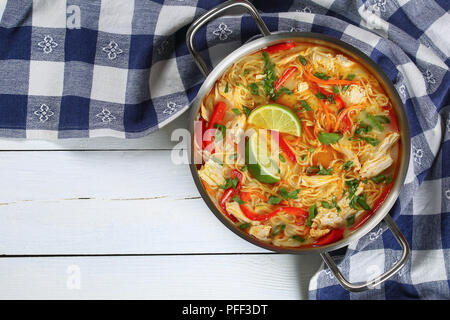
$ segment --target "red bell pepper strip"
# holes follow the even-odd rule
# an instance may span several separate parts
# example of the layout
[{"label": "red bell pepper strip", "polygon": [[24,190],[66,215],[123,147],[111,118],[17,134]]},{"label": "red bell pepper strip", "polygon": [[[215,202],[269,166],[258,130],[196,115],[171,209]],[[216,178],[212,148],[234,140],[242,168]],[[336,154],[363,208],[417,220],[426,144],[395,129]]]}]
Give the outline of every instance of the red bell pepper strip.
[{"label": "red bell pepper strip", "polygon": [[241,204],[240,207],[244,215],[249,219],[253,221],[265,221],[269,219],[279,212],[274,211],[266,214],[258,214],[248,208],[248,206],[244,204]]},{"label": "red bell pepper strip", "polygon": [[[295,207],[282,207],[275,210],[271,212],[264,214],[257,214],[252,210],[245,204],[241,204],[240,207],[244,215],[251,220],[256,221],[265,221],[269,219],[275,215],[281,212],[285,212],[285,213],[297,216],[300,219],[299,224],[300,226],[301,220],[305,221],[308,216],[308,212],[303,209]],[[247,192],[242,192],[240,197],[242,201],[249,202],[251,199],[251,194]]]},{"label": "red bell pepper strip", "polygon": [[[205,132],[203,148],[206,149],[213,141],[213,135],[214,129],[214,125],[219,124],[223,120],[227,106],[224,102],[219,101],[216,105],[206,128],[206,132]],[[214,153],[214,149],[212,149],[210,153]]]},{"label": "red bell pepper strip", "polygon": [[281,135],[279,138],[279,145],[281,149],[286,156],[292,163],[296,163],[296,157],[295,155],[290,148]]},{"label": "red bell pepper strip", "polygon": [[[277,213],[276,211],[270,213],[264,214],[258,214],[252,210],[245,204],[240,204],[240,208],[244,215],[249,219],[253,221],[265,221],[269,219]],[[241,200],[248,202],[251,200],[251,194],[248,192],[242,192],[240,196]]]},{"label": "red bell pepper strip", "polygon": [[298,70],[296,67],[291,67],[287,69],[282,75],[275,83],[274,87],[274,91],[276,91],[280,88],[282,87],[282,86],[292,75],[294,73]]},{"label": "red bell pepper strip", "polygon": [[342,124],[343,124],[342,128],[343,132],[350,132],[350,121],[348,117],[348,114],[346,114],[342,120]]},{"label": "red bell pepper strip", "polygon": [[236,189],[233,189],[233,187],[231,187],[225,190],[221,198],[219,203],[224,212],[233,222],[237,222],[237,220],[234,216],[229,214],[227,211],[226,207],[226,203],[230,200],[232,196],[238,192],[241,186],[242,182],[242,173],[239,171],[234,169],[231,173],[231,179],[237,177],[239,181],[236,187]]},{"label": "red bell pepper strip", "polygon": [[271,54],[286,50],[290,49],[296,46],[297,45],[293,42],[285,42],[287,43],[282,43],[270,46],[263,50],[264,51]]},{"label": "red bell pepper strip", "polygon": [[330,232],[313,243],[314,246],[321,246],[336,242],[337,241],[343,238],[344,228],[340,229],[334,229]]},{"label": "red bell pepper strip", "polygon": [[289,146],[278,131],[271,130],[271,135],[274,141],[276,142],[276,137],[278,137],[278,144],[281,150],[292,163],[296,163],[296,159],[295,155],[292,151]]}]

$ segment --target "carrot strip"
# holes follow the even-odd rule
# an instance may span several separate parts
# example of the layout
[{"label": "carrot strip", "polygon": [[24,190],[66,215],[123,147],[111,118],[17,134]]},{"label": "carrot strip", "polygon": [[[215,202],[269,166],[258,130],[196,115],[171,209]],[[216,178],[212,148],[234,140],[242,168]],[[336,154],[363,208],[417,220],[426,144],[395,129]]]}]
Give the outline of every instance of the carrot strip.
[{"label": "carrot strip", "polygon": [[325,129],[329,132],[331,129],[331,125],[330,112],[326,104],[326,103],[321,100],[319,100],[321,105],[324,110],[326,118],[326,122],[327,128]]},{"label": "carrot strip", "polygon": [[304,70],[304,74],[308,80],[309,80],[316,83],[328,85],[349,85],[353,84],[360,85],[360,81],[354,80],[350,80],[332,79],[326,80],[318,78],[313,75],[305,68]]},{"label": "carrot strip", "polygon": [[314,140],[314,136],[312,132],[310,131],[309,126],[305,125],[307,124],[302,123],[303,125],[303,130],[306,134],[308,138],[308,139],[313,140]]},{"label": "carrot strip", "polygon": [[361,105],[354,105],[356,106],[349,107],[344,109],[340,114],[336,122],[334,129],[334,131],[337,131],[339,128],[340,124],[344,117],[352,111],[356,110],[362,107]]},{"label": "carrot strip", "polygon": [[215,197],[216,196],[216,192],[206,183],[203,183],[204,188],[211,194]]}]

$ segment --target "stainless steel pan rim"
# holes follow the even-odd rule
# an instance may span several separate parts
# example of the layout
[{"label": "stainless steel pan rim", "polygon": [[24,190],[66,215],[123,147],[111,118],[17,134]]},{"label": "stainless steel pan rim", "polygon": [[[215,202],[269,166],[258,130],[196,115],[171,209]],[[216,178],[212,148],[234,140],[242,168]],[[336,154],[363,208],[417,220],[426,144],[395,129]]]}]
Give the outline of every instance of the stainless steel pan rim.
[{"label": "stainless steel pan rim", "polygon": [[[410,155],[410,135],[408,122],[402,102],[394,86],[379,66],[374,63],[371,59],[359,50],[340,40],[321,34],[309,32],[290,32],[270,34],[256,10],[251,4],[245,1],[230,0],[214,8],[197,19],[188,31],[187,36],[188,47],[200,69],[206,78],[191,106],[190,129],[191,134],[190,149],[190,168],[196,186],[207,205],[220,221],[232,231],[244,239],[260,247],[280,253],[305,254],[313,252],[320,253],[325,262],[330,268],[343,287],[351,291],[362,291],[374,286],[390,278],[403,267],[409,256],[409,247],[405,239],[388,214],[397,199],[406,177]],[[290,40],[308,42],[325,45],[339,50],[362,63],[376,77],[391,100],[399,120],[399,129],[401,133],[401,157],[398,172],[391,191],[384,203],[370,219],[349,236],[337,242],[322,247],[294,248],[284,248],[265,243],[254,238],[237,228],[220,212],[204,189],[197,172],[197,167],[193,160],[194,122],[203,98],[210,90],[216,81],[233,63],[241,58],[268,46]],[[396,238],[403,250],[402,256],[391,269],[379,277],[363,284],[351,284],[344,278],[333,261],[328,252],[347,246],[351,242],[361,238],[379,224],[383,219]],[[195,33],[201,26],[226,10],[236,6],[243,6],[253,17],[264,36],[241,46],[226,57],[211,71],[210,71],[193,46],[193,40]]]}]

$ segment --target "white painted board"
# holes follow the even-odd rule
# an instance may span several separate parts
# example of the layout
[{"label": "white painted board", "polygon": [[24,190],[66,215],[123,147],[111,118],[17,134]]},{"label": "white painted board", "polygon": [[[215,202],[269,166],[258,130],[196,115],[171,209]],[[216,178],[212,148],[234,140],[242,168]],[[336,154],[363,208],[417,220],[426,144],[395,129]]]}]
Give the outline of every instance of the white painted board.
[{"label": "white painted board", "polygon": [[141,256],[111,257],[0,258],[0,299],[211,299],[248,299],[252,300],[269,299],[297,299],[306,298],[308,281],[319,265],[320,259],[317,255],[309,256],[270,254],[238,255]]}]

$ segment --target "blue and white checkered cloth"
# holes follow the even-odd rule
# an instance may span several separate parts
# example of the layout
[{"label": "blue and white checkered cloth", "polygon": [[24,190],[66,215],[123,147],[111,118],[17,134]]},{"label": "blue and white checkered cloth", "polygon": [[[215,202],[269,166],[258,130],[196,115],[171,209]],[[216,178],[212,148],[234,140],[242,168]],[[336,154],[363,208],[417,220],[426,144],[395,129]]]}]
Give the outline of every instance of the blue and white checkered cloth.
[{"label": "blue and white checkered cloth", "polygon": [[[220,2],[216,0],[129,0],[125,1],[111,0],[93,1],[79,0],[0,0],[0,137],[45,138],[112,136],[131,138],[143,136],[157,129],[187,109],[203,80],[185,45],[185,31],[194,18]],[[405,105],[412,134],[412,155],[405,186],[391,213],[411,246],[412,256],[407,266],[398,274],[377,288],[361,293],[350,293],[341,288],[328,269],[320,269],[310,282],[310,299],[414,299],[450,298],[450,149],[450,0],[326,0],[274,1],[254,0],[254,4],[261,12],[270,31],[313,31],[336,37],[360,49],[378,63],[395,85]],[[400,257],[400,250],[391,233],[382,224],[341,253],[339,266],[345,276],[352,282],[364,281],[384,271]],[[223,17],[209,23],[197,36],[197,47],[206,49],[201,52],[207,62],[215,65],[227,54],[258,33],[252,19],[246,15]]]}]

